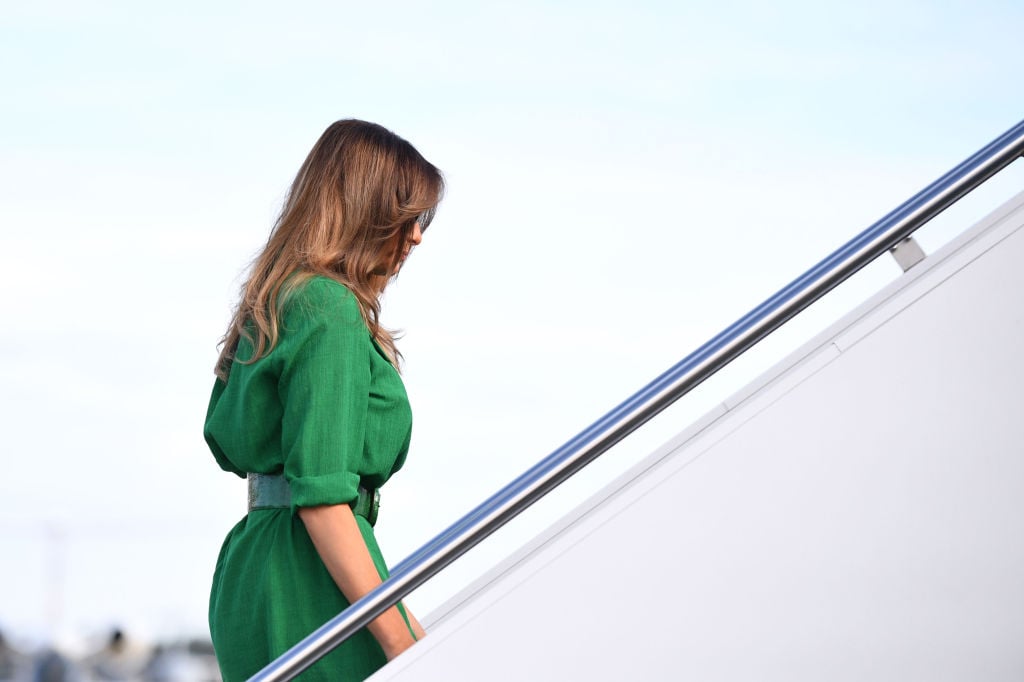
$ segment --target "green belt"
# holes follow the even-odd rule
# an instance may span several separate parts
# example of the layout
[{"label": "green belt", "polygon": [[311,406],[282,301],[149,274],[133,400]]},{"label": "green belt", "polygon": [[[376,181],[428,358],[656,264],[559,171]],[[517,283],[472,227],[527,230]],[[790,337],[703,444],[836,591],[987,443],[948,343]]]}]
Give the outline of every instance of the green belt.
[{"label": "green belt", "polygon": [[[250,512],[257,509],[278,508],[291,508],[291,491],[287,481],[283,475],[275,475],[247,473],[248,487],[248,508]],[[349,505],[352,509],[353,513],[363,517],[373,526],[377,518],[379,507],[380,494],[377,488],[369,489],[359,485],[357,499]]]}]

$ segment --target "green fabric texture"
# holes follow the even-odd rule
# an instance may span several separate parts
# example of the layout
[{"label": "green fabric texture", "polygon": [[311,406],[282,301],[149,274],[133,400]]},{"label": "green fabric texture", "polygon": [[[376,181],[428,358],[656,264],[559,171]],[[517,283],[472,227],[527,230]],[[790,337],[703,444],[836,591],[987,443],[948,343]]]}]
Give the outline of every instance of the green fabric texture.
[{"label": "green fabric texture", "polygon": [[[409,444],[412,419],[407,396],[399,375],[369,334],[353,294],[345,286],[322,276],[306,282],[284,303],[279,341],[270,353],[250,364],[252,345],[242,339],[227,382],[215,381],[204,429],[206,441],[221,468],[244,477],[246,473],[284,474],[292,490],[292,508],[256,509],[245,517],[227,534],[214,573],[209,615],[212,639],[225,682],[245,680],[350,605],[326,570],[295,510],[302,506],[351,503],[358,497],[358,486],[380,487],[403,465]],[[385,663],[384,652],[365,628],[297,678],[309,682],[320,680],[363,680]],[[387,568],[369,522],[357,515],[359,528],[382,579],[387,577]]]}]

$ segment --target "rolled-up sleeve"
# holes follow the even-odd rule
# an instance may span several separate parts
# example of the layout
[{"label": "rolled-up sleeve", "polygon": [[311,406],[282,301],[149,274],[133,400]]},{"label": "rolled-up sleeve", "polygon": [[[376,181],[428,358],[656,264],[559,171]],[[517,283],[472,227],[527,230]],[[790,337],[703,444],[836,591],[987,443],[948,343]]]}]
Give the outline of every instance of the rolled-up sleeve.
[{"label": "rolled-up sleeve", "polygon": [[364,450],[371,373],[368,354],[373,348],[354,296],[342,286],[331,282],[312,281],[287,305],[281,342],[291,346],[285,354],[289,359],[280,376],[279,389],[283,412],[281,436],[285,475],[291,486],[292,508],[330,504],[347,504],[357,499],[360,480],[359,469]]}]

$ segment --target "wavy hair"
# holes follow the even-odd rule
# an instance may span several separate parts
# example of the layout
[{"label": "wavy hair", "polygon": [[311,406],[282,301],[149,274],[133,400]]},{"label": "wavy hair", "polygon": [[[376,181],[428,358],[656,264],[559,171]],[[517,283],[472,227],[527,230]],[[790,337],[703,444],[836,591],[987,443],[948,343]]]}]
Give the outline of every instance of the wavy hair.
[{"label": "wavy hair", "polygon": [[268,354],[279,338],[280,310],[292,292],[313,276],[324,275],[346,286],[354,295],[370,333],[396,366],[399,356],[392,333],[380,325],[380,296],[400,265],[404,245],[411,237],[417,221],[423,231],[430,224],[444,191],[444,176],[408,142],[380,125],[352,119],[336,121],[320,137],[299,170],[264,249],[253,262],[247,281],[242,286],[240,300],[224,337],[215,373],[225,381],[241,338],[251,341],[254,351],[248,363]]}]

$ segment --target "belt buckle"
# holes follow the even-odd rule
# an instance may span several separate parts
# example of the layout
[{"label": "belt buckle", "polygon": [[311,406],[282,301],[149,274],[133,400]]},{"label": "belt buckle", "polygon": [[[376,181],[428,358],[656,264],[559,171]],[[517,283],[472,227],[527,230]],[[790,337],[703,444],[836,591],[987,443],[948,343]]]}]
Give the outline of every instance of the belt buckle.
[{"label": "belt buckle", "polygon": [[372,491],[368,491],[369,505],[367,516],[367,520],[371,526],[374,526],[378,515],[380,500],[380,492],[379,488],[373,488]]}]

